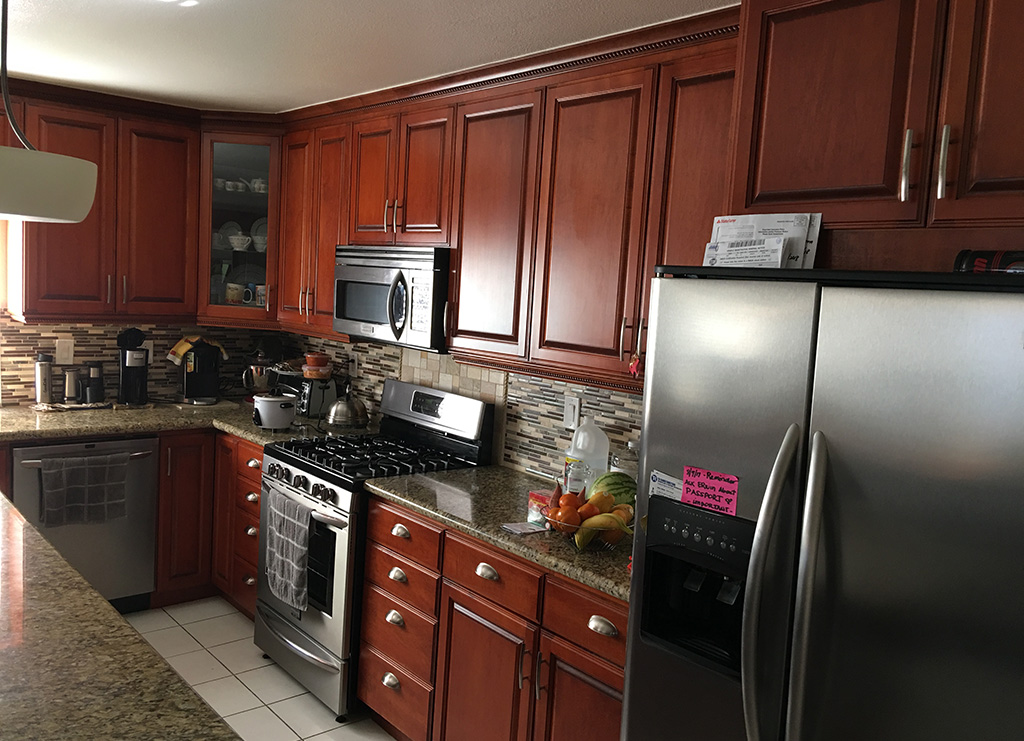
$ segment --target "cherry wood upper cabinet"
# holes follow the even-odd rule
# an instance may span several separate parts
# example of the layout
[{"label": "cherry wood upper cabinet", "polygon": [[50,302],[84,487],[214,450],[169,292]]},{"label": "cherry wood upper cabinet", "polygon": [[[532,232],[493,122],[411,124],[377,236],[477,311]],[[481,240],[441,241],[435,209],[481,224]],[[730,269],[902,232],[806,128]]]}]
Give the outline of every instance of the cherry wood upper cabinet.
[{"label": "cherry wood upper cabinet", "polygon": [[448,344],[453,351],[495,353],[525,358],[536,206],[540,122],[542,115],[542,92],[533,91],[458,107],[455,145],[457,177],[454,188],[453,279],[450,284],[451,325]]},{"label": "cherry wood upper cabinet", "polygon": [[641,238],[644,219],[654,70],[641,69],[553,86],[547,89],[535,276],[534,280],[531,355],[533,359],[585,368],[588,372],[626,374],[634,339],[641,279]]},{"label": "cherry wood upper cabinet", "polygon": [[352,127],[353,155],[351,182],[351,216],[349,239],[353,244],[447,244],[449,240],[453,127],[453,112],[450,106],[357,122]]},{"label": "cherry wood upper cabinet", "polygon": [[304,325],[310,232],[310,223],[312,218],[313,162],[313,131],[295,131],[285,136],[282,142],[282,200],[279,251],[278,278],[279,297],[277,315],[278,321],[287,325]]},{"label": "cherry wood upper cabinet", "polygon": [[197,286],[199,163],[199,134],[194,128],[170,124],[122,119],[119,123],[119,144],[117,188],[117,273],[115,295],[121,297],[116,310],[134,314],[188,316],[196,313]]},{"label": "cherry wood upper cabinet", "polygon": [[942,0],[745,0],[741,8],[737,127],[733,211],[820,211],[827,226],[923,223],[934,128],[936,51],[940,32]]},{"label": "cherry wood upper cabinet", "polygon": [[[933,218],[934,223],[964,221],[997,224],[1024,219],[1024,140],[1022,136],[1020,99],[1024,74],[1024,58],[1018,46],[1024,30],[1024,4],[1018,0],[952,0],[950,6],[941,103],[937,120]],[[939,184],[943,179],[946,187],[941,191]]]},{"label": "cherry wood upper cabinet", "polygon": [[[40,150],[82,158],[98,164],[98,180],[94,204],[87,217],[78,224],[52,224],[25,222],[20,234],[12,234],[11,247],[19,254],[21,265],[20,286],[13,286],[9,296],[12,312],[29,319],[34,315],[72,316],[113,314],[116,310],[115,281],[117,266],[115,251],[116,229],[117,121],[112,117],[68,107],[30,103],[26,105],[26,133],[30,142]],[[154,231],[163,228],[163,221],[149,225]]]},{"label": "cherry wood upper cabinet", "polygon": [[346,244],[349,224],[348,195],[351,137],[351,129],[348,124],[320,127],[315,131],[314,150],[314,232],[311,239],[308,261],[306,288],[309,299],[305,317],[308,324],[328,331],[332,328],[334,308],[334,279],[335,249],[338,244]]}]

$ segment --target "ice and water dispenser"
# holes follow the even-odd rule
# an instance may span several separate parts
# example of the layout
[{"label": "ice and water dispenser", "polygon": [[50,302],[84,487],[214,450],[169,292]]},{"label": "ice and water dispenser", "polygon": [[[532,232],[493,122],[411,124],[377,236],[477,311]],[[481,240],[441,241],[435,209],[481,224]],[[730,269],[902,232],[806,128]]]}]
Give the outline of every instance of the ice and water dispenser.
[{"label": "ice and water dispenser", "polygon": [[644,637],[671,650],[680,650],[729,674],[739,674],[740,666],[742,618],[746,575],[756,523],[734,517],[721,515],[652,495],[648,508],[641,631]]}]

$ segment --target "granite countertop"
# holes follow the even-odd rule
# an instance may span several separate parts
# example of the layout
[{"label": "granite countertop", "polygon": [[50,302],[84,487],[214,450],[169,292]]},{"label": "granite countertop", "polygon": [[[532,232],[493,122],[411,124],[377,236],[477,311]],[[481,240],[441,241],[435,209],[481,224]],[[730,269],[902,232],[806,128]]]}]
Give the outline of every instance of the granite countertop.
[{"label": "granite countertop", "polygon": [[173,739],[235,739],[239,738],[142,638],[22,517],[4,496],[0,495],[0,739],[100,739],[123,738]]},{"label": "granite countertop", "polygon": [[459,470],[372,479],[366,482],[367,489],[382,498],[400,504],[453,530],[461,531],[619,599],[628,602],[630,573],[627,569],[633,540],[626,538],[613,550],[593,549],[579,553],[565,535],[554,531],[518,536],[501,529],[502,523],[526,521],[529,490],[551,491],[551,480],[499,466],[485,466]]}]

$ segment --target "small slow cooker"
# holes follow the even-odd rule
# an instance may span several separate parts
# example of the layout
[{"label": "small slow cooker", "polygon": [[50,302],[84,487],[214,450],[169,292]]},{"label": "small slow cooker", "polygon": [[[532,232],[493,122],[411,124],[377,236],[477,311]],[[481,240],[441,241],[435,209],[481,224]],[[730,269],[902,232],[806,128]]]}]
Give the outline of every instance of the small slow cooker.
[{"label": "small slow cooker", "polygon": [[287,394],[279,394],[267,392],[254,395],[253,423],[257,426],[269,430],[285,430],[293,423],[296,411],[296,396]]}]

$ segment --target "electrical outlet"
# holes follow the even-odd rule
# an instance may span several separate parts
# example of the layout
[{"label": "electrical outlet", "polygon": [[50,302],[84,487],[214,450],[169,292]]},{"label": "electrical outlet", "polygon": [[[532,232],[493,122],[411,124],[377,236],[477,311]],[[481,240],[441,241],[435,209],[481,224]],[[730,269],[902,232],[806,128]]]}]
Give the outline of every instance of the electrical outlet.
[{"label": "electrical outlet", "polygon": [[563,426],[570,429],[576,429],[580,423],[580,401],[579,397],[571,395],[565,395],[564,399],[563,418]]},{"label": "electrical outlet", "polygon": [[59,365],[70,365],[74,363],[74,339],[56,339],[55,363]]},{"label": "electrical outlet", "polygon": [[145,340],[142,344],[142,348],[149,350],[148,357],[148,364],[152,365],[154,358],[154,340]]}]

